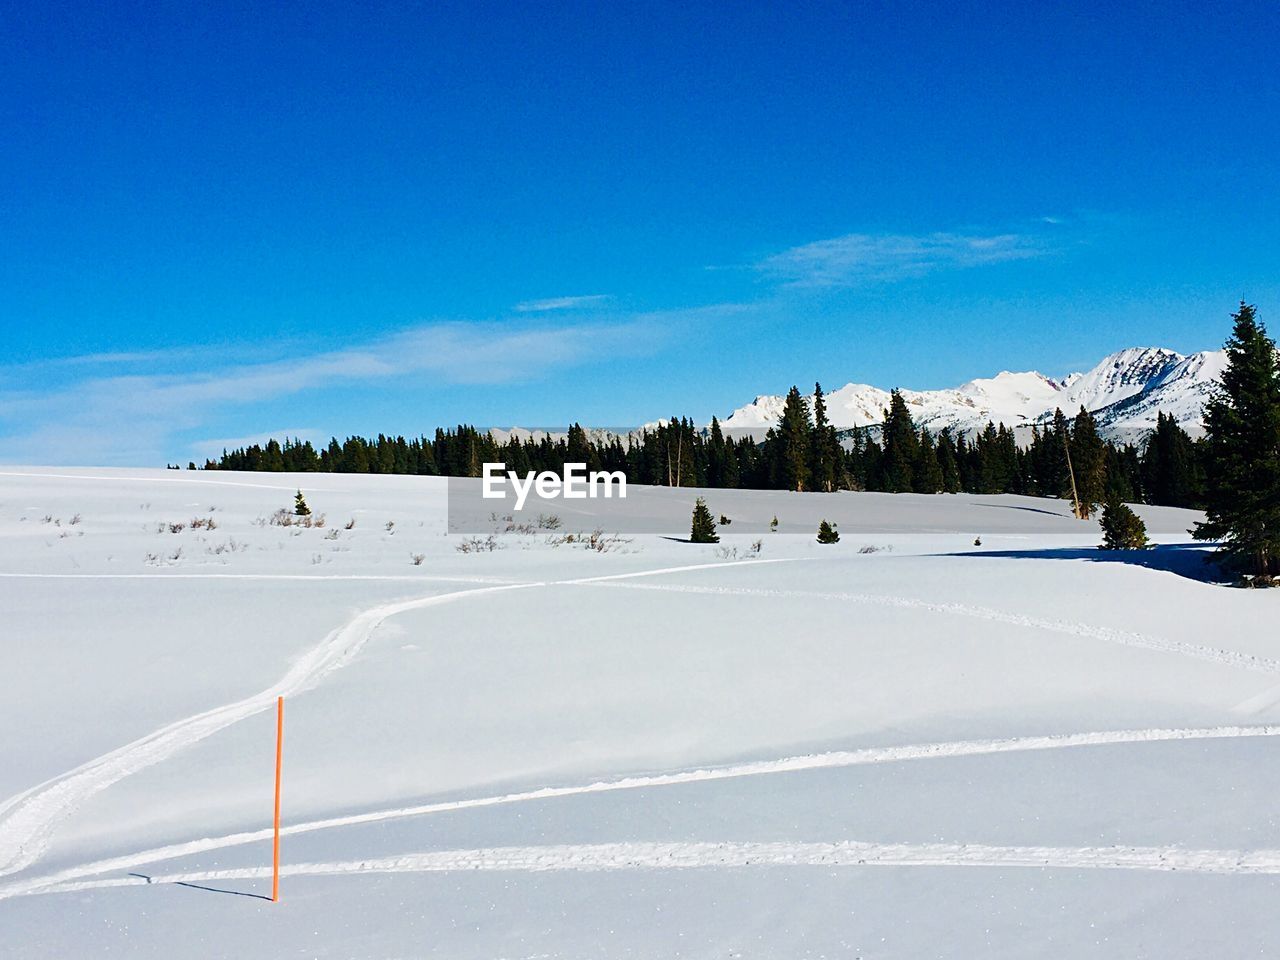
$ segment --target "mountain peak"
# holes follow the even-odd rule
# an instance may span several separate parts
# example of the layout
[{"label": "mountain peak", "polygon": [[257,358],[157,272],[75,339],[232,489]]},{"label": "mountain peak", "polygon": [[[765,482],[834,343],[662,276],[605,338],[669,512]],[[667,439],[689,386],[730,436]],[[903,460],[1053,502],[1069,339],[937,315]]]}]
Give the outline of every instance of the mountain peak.
[{"label": "mountain peak", "polygon": [[[950,389],[926,391],[901,390],[918,424],[936,432],[944,427],[963,432],[979,430],[990,420],[1012,427],[1046,421],[1058,407],[1070,415],[1082,406],[1098,414],[1102,430],[1113,436],[1154,426],[1157,410],[1173,414],[1188,430],[1199,431],[1203,401],[1225,362],[1222,351],[1207,351],[1187,357],[1163,347],[1132,347],[1110,354],[1089,370],[1055,380],[1036,371],[1001,371],[992,377],[975,379]],[[888,390],[865,384],[850,383],[826,395],[829,419],[839,429],[879,424],[889,400]],[[784,403],[783,396],[760,395],[722,420],[723,427],[756,430],[775,425]]]}]

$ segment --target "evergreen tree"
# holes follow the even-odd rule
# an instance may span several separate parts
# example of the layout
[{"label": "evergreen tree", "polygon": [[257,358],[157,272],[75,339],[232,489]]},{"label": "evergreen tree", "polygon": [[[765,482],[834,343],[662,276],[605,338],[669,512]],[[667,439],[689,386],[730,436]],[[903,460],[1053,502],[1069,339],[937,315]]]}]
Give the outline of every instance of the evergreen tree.
[{"label": "evergreen tree", "polygon": [[944,488],[943,474],[938,454],[933,437],[927,429],[922,429],[919,447],[919,465],[914,480],[915,492],[932,494],[942,492]]},{"label": "evergreen tree", "polygon": [[1090,519],[1098,505],[1106,499],[1106,445],[1097,432],[1096,420],[1082,405],[1072,425],[1069,445],[1070,465],[1074,478],[1080,519]]},{"label": "evergreen tree", "polygon": [[599,457],[594,444],[590,442],[584,429],[580,424],[575,422],[568,428],[566,462],[585,463],[588,470],[599,470],[601,465]]},{"label": "evergreen tree", "polygon": [[989,494],[998,494],[1010,491],[1016,471],[1016,447],[1012,439],[1012,434],[1001,424],[999,428],[989,420],[987,425],[976,438],[973,447],[975,466],[975,476],[978,492]]},{"label": "evergreen tree", "polygon": [[1142,502],[1141,491],[1140,467],[1136,448],[1129,444],[1121,447],[1109,443],[1104,446],[1105,479],[1104,504],[1116,500],[1123,502]]},{"label": "evergreen tree", "polygon": [[694,543],[716,543],[720,541],[716,531],[716,524],[703,498],[697,497],[693,511],[690,541]]},{"label": "evergreen tree", "polygon": [[871,442],[865,429],[857,429],[852,432],[850,439],[850,447],[843,457],[844,471],[844,485],[854,490],[869,490],[869,470],[870,466],[869,447]]},{"label": "evergreen tree", "polygon": [[307,503],[301,490],[298,490],[295,497],[295,505],[294,514],[298,516],[309,516],[311,511]]},{"label": "evergreen tree", "polygon": [[890,395],[890,407],[886,410],[882,433],[883,452],[879,468],[882,488],[890,492],[911,492],[914,488],[915,475],[920,461],[919,438],[909,411],[900,392],[895,388]]},{"label": "evergreen tree", "polygon": [[707,444],[707,485],[711,487],[727,487],[728,463],[730,453],[719,422],[717,418],[713,416],[710,426],[710,434]]},{"label": "evergreen tree", "polygon": [[936,453],[942,479],[942,490],[947,493],[958,493],[962,490],[956,444],[953,439],[949,428],[944,427],[939,434],[936,447]]},{"label": "evergreen tree", "polygon": [[843,450],[839,442],[835,428],[830,423],[827,416],[825,398],[819,383],[815,383],[814,404],[814,422],[810,445],[812,489],[831,492],[838,488],[843,471]]},{"label": "evergreen tree", "polygon": [[281,447],[278,441],[273,438],[268,440],[266,447],[262,452],[262,462],[258,469],[273,472],[282,472],[286,469]]},{"label": "evergreen tree", "polygon": [[834,526],[824,518],[820,523],[817,534],[817,542],[821,544],[833,544],[839,541],[839,535]]},{"label": "evergreen tree", "polygon": [[[738,488],[741,484],[741,472],[740,461],[742,457],[741,449],[731,436],[724,440],[724,451],[723,472],[720,485],[727,488]],[[754,451],[754,442],[751,442],[751,450]]]},{"label": "evergreen tree", "polygon": [[1110,498],[1104,506],[1101,522],[1104,538],[1101,549],[1116,550],[1141,549],[1149,545],[1145,525],[1133,510],[1118,498]]},{"label": "evergreen tree", "polygon": [[1196,444],[1173,416],[1159,412],[1157,426],[1146,442],[1142,458],[1141,469],[1146,502],[1158,505],[1192,508],[1201,507],[1203,491],[1203,472]]},{"label": "evergreen tree", "polygon": [[980,492],[980,472],[974,446],[962,432],[956,439],[956,454],[961,490],[962,492],[971,493]]},{"label": "evergreen tree", "polygon": [[809,489],[810,473],[810,426],[808,405],[794,385],[788,393],[780,420],[770,447],[776,447],[775,469],[777,483],[786,489],[801,491]]},{"label": "evergreen tree", "polygon": [[1205,522],[1197,525],[1193,533],[1197,539],[1221,541],[1216,555],[1230,566],[1259,578],[1280,575],[1280,365],[1275,344],[1256,317],[1255,308],[1242,302],[1236,314],[1232,337],[1226,343],[1227,362],[1220,384],[1205,407],[1206,454]]}]

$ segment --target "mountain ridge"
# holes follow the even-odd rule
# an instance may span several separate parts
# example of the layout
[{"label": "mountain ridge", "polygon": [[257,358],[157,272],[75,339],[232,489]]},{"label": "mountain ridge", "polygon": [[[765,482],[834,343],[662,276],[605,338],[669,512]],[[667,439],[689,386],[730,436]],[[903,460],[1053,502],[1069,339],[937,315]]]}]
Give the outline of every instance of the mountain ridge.
[{"label": "mountain ridge", "polygon": [[[1224,351],[1204,351],[1186,356],[1162,347],[1132,347],[1110,354],[1091,369],[1054,379],[1037,371],[1012,372],[1005,370],[992,377],[972,379],[956,387],[937,390],[899,390],[918,425],[936,432],[946,427],[964,434],[980,430],[990,421],[1012,427],[1029,427],[1050,421],[1057,408],[1072,417],[1082,406],[1097,416],[1100,431],[1111,438],[1130,437],[1154,428],[1158,412],[1173,415],[1189,433],[1202,433],[1202,407],[1225,364]],[[829,420],[837,429],[844,430],[880,424],[891,392],[871,385],[851,382],[825,395]],[[721,420],[722,429],[756,433],[776,424],[786,398],[762,393]]]}]

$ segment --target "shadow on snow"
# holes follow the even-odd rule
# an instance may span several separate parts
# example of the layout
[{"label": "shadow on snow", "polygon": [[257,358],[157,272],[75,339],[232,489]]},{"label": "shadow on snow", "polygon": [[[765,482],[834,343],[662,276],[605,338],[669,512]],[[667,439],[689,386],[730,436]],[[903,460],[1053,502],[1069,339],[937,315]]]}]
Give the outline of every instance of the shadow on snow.
[{"label": "shadow on snow", "polygon": [[1182,543],[1166,545],[1154,545],[1144,550],[1105,550],[1094,547],[1080,547],[985,551],[981,550],[941,554],[936,556],[1008,559],[1066,560],[1126,564],[1170,573],[1203,583],[1220,584],[1234,583],[1234,579],[1209,558],[1211,545]]},{"label": "shadow on snow", "polygon": [[[251,892],[226,889],[209,886],[187,881],[172,881],[173,885],[209,892],[264,900],[270,902],[271,898],[265,895]],[[128,875],[143,879],[150,885],[153,881],[153,877],[142,873],[132,872]]]}]

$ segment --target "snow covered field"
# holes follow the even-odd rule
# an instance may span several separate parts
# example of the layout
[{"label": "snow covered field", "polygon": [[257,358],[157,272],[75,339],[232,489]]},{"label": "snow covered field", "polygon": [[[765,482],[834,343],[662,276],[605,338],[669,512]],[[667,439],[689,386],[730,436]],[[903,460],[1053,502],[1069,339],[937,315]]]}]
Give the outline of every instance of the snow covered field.
[{"label": "snow covered field", "polygon": [[[504,537],[502,550],[462,553],[445,530],[445,482],[411,477],[5,468],[0,473],[0,956],[385,958],[1252,957],[1280,954],[1280,647],[1276,595],[1215,586],[1187,534],[1193,512],[1140,507],[1157,549],[1138,556],[1098,553],[1098,528],[1071,519],[1065,503],[1012,497],[704,491],[713,513],[735,518],[718,548],[637,533],[603,553],[548,540],[573,528]],[[268,903],[275,696],[286,695],[283,903]],[[617,509],[669,530],[686,529],[695,491],[633,488]],[[324,527],[274,526],[300,486]],[[841,543],[819,547],[812,534],[820,517],[839,522]],[[729,533],[763,527],[776,514],[779,533]]]}]

